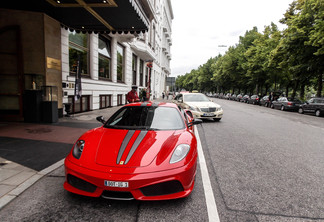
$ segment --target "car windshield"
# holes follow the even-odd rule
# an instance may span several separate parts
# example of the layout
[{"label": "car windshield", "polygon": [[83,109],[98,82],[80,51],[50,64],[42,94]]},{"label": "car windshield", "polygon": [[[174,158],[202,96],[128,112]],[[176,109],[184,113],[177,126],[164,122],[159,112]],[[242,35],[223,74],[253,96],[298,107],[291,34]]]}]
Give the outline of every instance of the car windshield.
[{"label": "car windshield", "polygon": [[184,97],[184,102],[209,102],[209,100],[205,95],[201,94],[185,94]]},{"label": "car windshield", "polygon": [[135,106],[128,106],[120,109],[105,123],[104,127],[108,128],[129,129],[159,130],[176,130],[185,128],[184,122],[179,111],[175,108],[169,107]]}]

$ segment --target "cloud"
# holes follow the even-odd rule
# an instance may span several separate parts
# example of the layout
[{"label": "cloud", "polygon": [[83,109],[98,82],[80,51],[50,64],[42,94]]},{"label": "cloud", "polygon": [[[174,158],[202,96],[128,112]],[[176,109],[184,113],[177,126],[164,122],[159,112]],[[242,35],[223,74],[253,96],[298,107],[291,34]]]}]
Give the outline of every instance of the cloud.
[{"label": "cloud", "polygon": [[239,42],[239,36],[243,36],[247,30],[251,30],[254,26],[258,27],[258,31],[261,32],[264,30],[264,26],[269,25],[273,22],[281,29],[279,21],[293,0],[235,0],[218,1],[212,0],[195,1],[193,0],[172,0],[172,5],[174,16],[172,23],[172,40],[173,44],[171,48],[172,59],[171,62],[171,70],[172,76],[182,75],[206,63],[209,58],[217,56],[219,54],[224,54],[227,48],[217,46],[222,45],[233,46]]}]

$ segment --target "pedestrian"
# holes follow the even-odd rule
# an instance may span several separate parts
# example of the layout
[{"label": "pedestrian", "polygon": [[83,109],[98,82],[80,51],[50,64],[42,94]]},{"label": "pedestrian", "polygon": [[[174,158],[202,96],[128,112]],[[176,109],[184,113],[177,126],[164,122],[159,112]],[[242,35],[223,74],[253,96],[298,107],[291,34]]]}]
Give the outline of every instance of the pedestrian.
[{"label": "pedestrian", "polygon": [[132,86],[132,87],[131,91],[128,92],[126,98],[129,103],[135,102],[139,102],[140,101],[137,93],[137,86]]},{"label": "pedestrian", "polygon": [[142,101],[146,101],[146,89],[143,88],[141,92]]},{"label": "pedestrian", "polygon": [[271,92],[269,96],[269,107],[270,107],[274,98],[273,99],[274,95],[273,97],[273,92]]},{"label": "pedestrian", "polygon": [[163,91],[162,93],[162,97],[164,100],[165,95]]}]

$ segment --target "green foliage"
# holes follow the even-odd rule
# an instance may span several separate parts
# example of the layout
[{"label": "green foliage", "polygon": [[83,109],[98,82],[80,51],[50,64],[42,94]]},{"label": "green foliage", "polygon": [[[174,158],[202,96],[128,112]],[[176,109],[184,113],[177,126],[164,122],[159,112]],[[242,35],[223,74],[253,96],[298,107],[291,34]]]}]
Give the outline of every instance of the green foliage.
[{"label": "green foliage", "polygon": [[278,30],[278,26],[273,23],[265,27],[263,32],[259,33],[256,27],[246,32],[244,36],[240,36],[239,42],[237,45],[229,47],[228,51],[223,55],[219,55],[214,58],[209,59],[205,64],[201,65],[198,69],[177,78],[176,83],[176,87],[188,90],[197,89],[203,92],[214,92],[251,93],[264,94],[268,93],[272,90],[277,90],[284,91],[292,96],[299,95],[303,100],[305,93],[305,89],[317,89],[317,96],[321,96],[323,90],[322,81],[324,70],[324,0],[295,0],[290,5],[280,22],[288,27],[282,31]]}]

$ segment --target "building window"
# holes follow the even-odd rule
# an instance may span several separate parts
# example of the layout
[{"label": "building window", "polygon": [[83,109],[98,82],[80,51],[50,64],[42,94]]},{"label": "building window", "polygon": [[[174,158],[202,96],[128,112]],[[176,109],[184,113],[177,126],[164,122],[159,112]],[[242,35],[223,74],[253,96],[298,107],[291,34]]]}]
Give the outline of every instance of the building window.
[{"label": "building window", "polygon": [[144,61],[142,60],[140,60],[140,71],[139,69],[140,77],[140,81],[139,85],[142,86],[143,86],[143,78],[144,72],[143,74],[144,70]]},{"label": "building window", "polygon": [[111,99],[112,99],[112,95],[100,95],[100,109],[110,107],[112,106]]},{"label": "building window", "polygon": [[133,76],[132,84],[135,85],[137,84],[137,56],[133,54],[132,61],[132,71],[133,75],[132,78]]},{"label": "building window", "polygon": [[68,102],[72,104],[72,113],[78,113],[88,111],[90,111],[90,96],[88,95],[82,95],[81,98],[76,101],[74,100],[74,96],[69,96],[68,98]]},{"label": "building window", "polygon": [[100,36],[99,39],[98,51],[99,55],[99,66],[98,71],[99,69],[99,78],[102,79],[107,80],[111,80],[111,59],[110,42],[109,40],[102,36]]},{"label": "building window", "polygon": [[75,75],[77,71],[77,65],[79,60],[80,65],[80,69],[81,75],[85,76],[89,76],[88,67],[89,60],[88,51],[88,34],[79,33],[79,34],[75,32],[70,32],[69,35],[69,58],[70,74]]},{"label": "building window", "polygon": [[147,66],[145,69],[145,87],[148,87],[148,79],[149,69]]},{"label": "building window", "polygon": [[120,45],[118,43],[117,48],[117,81],[120,82],[124,82],[124,48]]},{"label": "building window", "polygon": [[123,105],[123,101],[122,103],[123,99],[123,95],[122,94],[118,94],[117,97],[117,106]]}]

